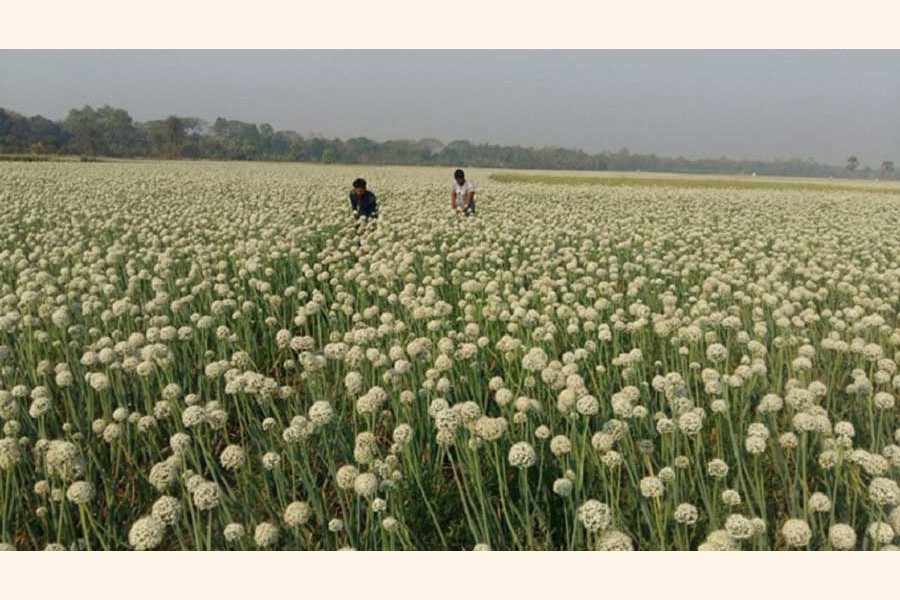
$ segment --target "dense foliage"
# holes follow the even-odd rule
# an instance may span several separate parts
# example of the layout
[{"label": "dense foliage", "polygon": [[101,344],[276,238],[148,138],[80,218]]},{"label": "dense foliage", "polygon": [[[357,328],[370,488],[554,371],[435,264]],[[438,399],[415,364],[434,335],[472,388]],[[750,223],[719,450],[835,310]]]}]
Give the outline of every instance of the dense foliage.
[{"label": "dense foliage", "polygon": [[592,154],[583,151],[556,147],[536,148],[473,143],[459,139],[445,145],[437,139],[375,141],[362,136],[345,140],[301,135],[292,131],[277,131],[269,124],[257,124],[218,118],[211,125],[199,119],[170,116],[165,119],[138,123],[124,110],[106,106],[96,109],[86,106],[71,110],[64,122],[58,123],[39,116],[28,117],[0,108],[0,153],[77,154],[84,156],[192,158],[226,160],[288,161],[356,164],[461,166],[530,169],[641,171],[770,175],[774,176],[894,178],[894,167],[892,161],[884,161],[880,167],[859,167],[859,160],[844,167],[824,165],[811,160],[797,159],[772,161],[734,160],[726,158],[692,159],[631,153],[627,150]]}]

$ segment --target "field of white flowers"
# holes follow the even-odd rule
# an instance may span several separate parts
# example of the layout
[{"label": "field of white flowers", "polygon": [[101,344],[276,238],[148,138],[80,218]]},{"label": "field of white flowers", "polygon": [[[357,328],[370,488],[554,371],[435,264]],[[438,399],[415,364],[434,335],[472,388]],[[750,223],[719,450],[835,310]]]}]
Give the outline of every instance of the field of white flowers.
[{"label": "field of white flowers", "polygon": [[[110,163],[3,165],[0,175],[0,543],[6,549],[612,550],[895,549],[900,533],[900,372],[900,195],[845,192],[499,184],[476,172],[478,217],[460,220],[449,209],[450,170],[220,164]],[[347,206],[351,180],[362,174],[378,196],[382,215],[376,227],[355,228]]]}]

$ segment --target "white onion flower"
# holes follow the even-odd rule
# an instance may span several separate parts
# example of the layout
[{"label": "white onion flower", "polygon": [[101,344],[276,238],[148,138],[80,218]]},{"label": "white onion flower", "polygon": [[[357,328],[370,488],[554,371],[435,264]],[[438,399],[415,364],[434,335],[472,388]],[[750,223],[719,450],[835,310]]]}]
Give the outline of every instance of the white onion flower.
[{"label": "white onion flower", "polygon": [[233,444],[227,446],[220,455],[220,461],[223,467],[228,470],[235,471],[242,467],[245,463],[246,459],[245,453],[242,447]]},{"label": "white onion flower", "polygon": [[277,544],[280,533],[278,527],[270,522],[264,521],[257,525],[254,532],[254,541],[257,546],[262,549],[269,548]]},{"label": "white onion flower", "polygon": [[834,550],[853,550],[857,542],[857,535],[853,528],[846,524],[835,524],[830,527],[828,534],[828,540]]},{"label": "white onion flower", "polygon": [[157,499],[154,503],[151,510],[151,515],[163,523],[168,526],[173,526],[180,520],[182,512],[181,502],[176,498],[164,495]]},{"label": "white onion flower", "polygon": [[244,526],[238,523],[229,523],[224,527],[223,536],[227,542],[231,542],[231,543],[239,541],[245,537],[246,533]]},{"label": "white onion flower", "polygon": [[586,529],[591,532],[597,532],[605,529],[609,527],[612,521],[612,515],[609,506],[596,500],[588,500],[579,507],[577,516],[579,520]]},{"label": "white onion flower", "polygon": [[514,467],[521,469],[525,469],[534,465],[536,461],[536,454],[534,448],[526,442],[517,442],[510,448],[508,458],[509,464]]},{"label": "white onion flower", "polygon": [[641,493],[645,498],[659,498],[663,495],[665,487],[661,479],[655,476],[649,476],[641,479],[639,485]]},{"label": "white onion flower", "polygon": [[90,503],[95,497],[95,488],[91,483],[84,481],[76,481],[71,484],[67,490],[66,495],[67,499],[77,505],[85,505]]},{"label": "white onion flower", "polygon": [[689,503],[682,503],[676,507],[673,513],[673,517],[675,521],[681,524],[690,526],[696,524],[699,516],[698,509],[693,505]]},{"label": "white onion flower", "polygon": [[871,501],[877,506],[894,506],[900,504],[900,488],[896,481],[882,477],[875,477],[871,482],[868,490]]},{"label": "white onion flower", "polygon": [[782,526],[781,532],[786,544],[790,547],[805,547],[809,545],[812,537],[812,533],[810,528],[806,521],[799,519],[789,519]]},{"label": "white onion flower", "polygon": [[141,551],[154,549],[162,542],[165,532],[165,524],[156,517],[152,516],[146,516],[139,519],[133,523],[129,531],[128,538],[129,544],[133,549]]},{"label": "white onion flower", "polygon": [[309,521],[312,511],[308,503],[299,501],[294,501],[285,508],[283,516],[284,523],[289,527],[296,528],[304,525]]}]

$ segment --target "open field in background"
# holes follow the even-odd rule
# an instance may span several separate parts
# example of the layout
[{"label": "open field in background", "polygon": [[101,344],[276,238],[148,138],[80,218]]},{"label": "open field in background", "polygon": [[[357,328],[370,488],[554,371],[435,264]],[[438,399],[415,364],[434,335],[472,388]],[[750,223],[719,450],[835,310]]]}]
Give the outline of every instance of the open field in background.
[{"label": "open field in background", "polygon": [[[747,175],[714,175],[649,172],[583,171],[544,170],[514,171],[484,167],[466,169],[470,174],[502,183],[536,183],[554,185],[585,185],[667,187],[674,189],[695,188],[728,189],[772,189],[822,191],[866,191],[900,194],[900,181],[888,180],[833,179],[785,177],[754,177]],[[219,161],[201,159],[177,161],[185,164],[204,165],[234,165],[236,169],[242,164],[268,165],[285,167],[300,166],[310,169],[323,168],[354,170],[359,173],[374,172],[393,169],[419,170],[423,172],[442,173],[448,181],[454,168],[439,166],[348,165],[342,164],[328,166],[317,163],[270,162],[262,161]],[[0,162],[102,162],[150,164],[174,162],[156,158],[144,158],[134,159],[69,155],[35,154],[0,154]]]},{"label": "open field in background", "polygon": [[654,173],[623,173],[591,172],[587,173],[573,172],[563,173],[545,172],[494,172],[489,176],[492,180],[502,183],[533,183],[555,185],[588,185],[661,187],[674,189],[693,188],[771,190],[834,191],[863,191],[877,193],[900,194],[900,182],[888,181],[831,180],[823,179],[709,175]]},{"label": "open field in background", "polygon": [[0,163],[5,162],[19,162],[23,163],[38,162],[104,162],[105,159],[95,157],[68,155],[44,154],[0,154]]},{"label": "open field in background", "polygon": [[[514,174],[519,179],[496,181],[487,169],[468,172],[479,189],[477,218],[459,218],[448,209],[451,169],[251,163],[121,161],[98,163],[8,163],[0,173],[0,549],[500,549],[613,550],[896,549],[900,532],[900,197],[880,189],[736,187],[701,178]],[[366,176],[382,207],[378,225],[357,226],[348,213],[350,181]]]}]

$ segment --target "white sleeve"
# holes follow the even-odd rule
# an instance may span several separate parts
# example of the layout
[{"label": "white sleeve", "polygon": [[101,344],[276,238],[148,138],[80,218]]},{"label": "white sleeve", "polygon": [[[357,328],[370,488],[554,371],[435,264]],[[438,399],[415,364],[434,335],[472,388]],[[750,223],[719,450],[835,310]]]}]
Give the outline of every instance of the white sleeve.
[{"label": "white sleeve", "polygon": [[469,181],[467,181],[466,184],[467,188],[466,191],[467,195],[470,192],[475,192],[475,186]]}]

